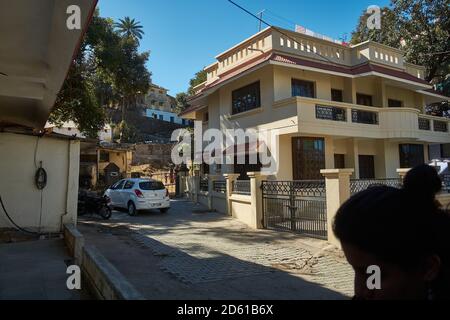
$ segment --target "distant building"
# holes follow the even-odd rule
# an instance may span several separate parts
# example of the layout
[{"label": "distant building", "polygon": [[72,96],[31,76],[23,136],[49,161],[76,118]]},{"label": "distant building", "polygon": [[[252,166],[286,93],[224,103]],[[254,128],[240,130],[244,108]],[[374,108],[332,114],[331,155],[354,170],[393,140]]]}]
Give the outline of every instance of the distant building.
[{"label": "distant building", "polygon": [[180,118],[176,112],[176,101],[174,97],[168,95],[168,90],[155,84],[151,84],[149,91],[145,98],[145,102],[146,108],[145,116],[151,118],[157,119],[163,121],[184,125],[189,125],[190,121]]},{"label": "distant building", "polygon": [[[86,138],[86,136],[80,132],[76,125],[73,121],[68,121],[61,125],[62,126],[57,126],[53,124],[48,122],[45,127],[47,131],[51,130],[52,132],[64,135],[80,138]],[[98,139],[101,141],[112,142],[113,135],[113,131],[110,125],[106,124],[103,129],[98,132]]]}]

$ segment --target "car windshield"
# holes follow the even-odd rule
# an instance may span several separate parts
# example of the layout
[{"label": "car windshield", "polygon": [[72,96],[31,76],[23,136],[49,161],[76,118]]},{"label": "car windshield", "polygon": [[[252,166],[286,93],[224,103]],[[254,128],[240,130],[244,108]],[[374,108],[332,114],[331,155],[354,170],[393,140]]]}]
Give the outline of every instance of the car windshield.
[{"label": "car windshield", "polygon": [[146,181],[144,182],[140,182],[139,185],[140,189],[143,190],[153,190],[151,191],[158,190],[164,190],[165,188],[164,184],[162,182],[156,181]]}]

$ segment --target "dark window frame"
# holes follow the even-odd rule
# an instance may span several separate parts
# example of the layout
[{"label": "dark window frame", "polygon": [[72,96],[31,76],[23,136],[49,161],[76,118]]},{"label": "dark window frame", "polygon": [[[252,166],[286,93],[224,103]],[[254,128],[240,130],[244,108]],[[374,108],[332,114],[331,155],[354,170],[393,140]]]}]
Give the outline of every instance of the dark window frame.
[{"label": "dark window frame", "polygon": [[403,107],[403,101],[395,99],[388,99],[388,107],[393,108],[399,108]]},{"label": "dark window frame", "polygon": [[[292,97],[299,97],[316,98],[316,82],[312,81],[293,78],[291,80],[291,91]],[[303,92],[302,92],[301,84],[306,85],[303,89]],[[310,86],[310,88],[306,89],[305,88],[307,87]],[[311,94],[306,94],[309,93]]]},{"label": "dark window frame", "polygon": [[[339,89],[333,89],[332,87],[331,92],[331,100],[337,102],[343,102],[343,90]],[[338,96],[340,97],[336,97],[336,94],[339,93]],[[337,98],[339,99],[336,99]]]},{"label": "dark window frame", "polygon": [[[374,106],[373,103],[373,96],[371,95],[360,93],[356,93],[357,103],[358,105],[369,106]],[[370,100],[370,103],[365,103],[367,104],[361,103],[360,104],[361,99],[366,99]]]},{"label": "dark window frame", "polygon": [[[260,80],[240,88],[232,91],[232,115],[238,114],[252,110],[257,109],[261,107],[261,95]],[[247,100],[251,99],[253,101],[244,101],[247,97]]]},{"label": "dark window frame", "polygon": [[400,164],[400,168],[404,168],[409,169],[425,163],[425,150],[424,145],[420,144],[399,144],[399,152]]}]

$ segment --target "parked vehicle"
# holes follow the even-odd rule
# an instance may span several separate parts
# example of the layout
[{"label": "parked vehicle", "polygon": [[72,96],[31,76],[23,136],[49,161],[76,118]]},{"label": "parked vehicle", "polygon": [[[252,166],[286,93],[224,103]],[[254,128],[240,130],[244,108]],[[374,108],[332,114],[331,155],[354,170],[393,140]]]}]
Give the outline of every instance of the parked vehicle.
[{"label": "parked vehicle", "polygon": [[111,199],[111,206],[128,210],[128,215],[133,216],[135,215],[141,210],[159,209],[163,213],[167,212],[170,208],[170,202],[169,193],[162,182],[150,179],[145,179],[135,178],[133,179],[125,179],[121,180],[107,189],[104,195]]},{"label": "parked vehicle", "polygon": [[442,180],[443,184],[443,191],[446,192],[450,193],[450,160],[448,159],[433,159],[429,165],[435,167],[438,172],[438,173]]},{"label": "parked vehicle", "polygon": [[88,191],[84,190],[80,190],[78,198],[78,215],[82,216],[89,213],[94,214],[100,215],[104,219],[106,220],[110,218],[112,214],[112,210],[110,206],[110,199],[106,196],[100,196],[93,192]]}]

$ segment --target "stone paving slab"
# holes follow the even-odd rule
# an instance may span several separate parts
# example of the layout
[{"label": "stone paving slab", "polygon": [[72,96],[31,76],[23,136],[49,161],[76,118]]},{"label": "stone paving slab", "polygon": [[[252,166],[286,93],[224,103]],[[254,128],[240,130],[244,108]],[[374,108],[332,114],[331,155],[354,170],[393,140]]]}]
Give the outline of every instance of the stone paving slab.
[{"label": "stone paving slab", "polygon": [[[281,283],[273,283],[272,287],[277,287],[286,280],[296,283],[294,287],[279,294],[280,297],[292,296],[290,290],[306,281],[342,294],[350,298],[353,293],[353,271],[347,263],[331,254],[324,253],[324,249],[327,245],[325,241],[303,237],[297,234],[267,230],[253,230],[236,220],[217,213],[197,213],[202,207],[187,201],[174,201],[168,215],[155,212],[145,212],[135,217],[130,217],[125,213],[114,212],[112,220],[108,222],[98,221],[94,224],[102,230],[116,230],[123,229],[124,234],[155,257],[159,270],[173,277],[182,283],[192,285],[207,285],[208,292],[215,292],[215,286],[223,287],[226,283],[238,289],[240,283],[253,286],[241,290],[243,295],[246,291],[252,297],[262,296],[253,293],[255,288],[269,286],[276,279],[280,279]],[[317,297],[320,288],[311,292],[310,297]],[[300,292],[299,296],[308,298],[308,292]],[[270,282],[264,284],[258,282],[265,278]],[[272,297],[275,292],[266,296]],[[238,293],[234,291],[233,297]]]}]

